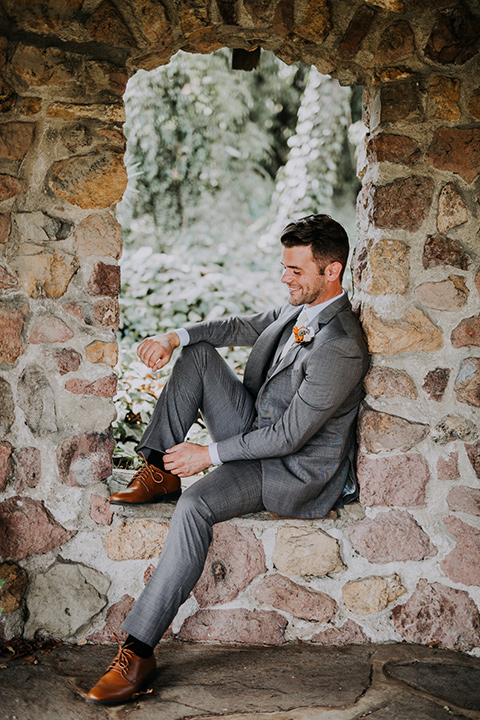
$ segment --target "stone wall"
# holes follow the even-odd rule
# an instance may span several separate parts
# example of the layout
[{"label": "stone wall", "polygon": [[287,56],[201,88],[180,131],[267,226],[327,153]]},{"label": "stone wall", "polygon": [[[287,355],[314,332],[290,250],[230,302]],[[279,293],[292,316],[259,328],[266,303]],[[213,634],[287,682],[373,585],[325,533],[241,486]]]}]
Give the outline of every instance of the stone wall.
[{"label": "stone wall", "polygon": [[[480,601],[480,444],[479,440],[480,374],[480,280],[478,183],[480,145],[478,76],[453,72],[455,64],[462,65],[466,57],[459,58],[460,48],[442,51],[440,39],[444,26],[439,22],[425,53],[438,64],[420,79],[403,68],[399,79],[370,87],[366,113],[369,131],[358,169],[364,185],[358,199],[358,221],[363,237],[355,252],[356,302],[359,308],[373,359],[366,381],[367,398],[359,422],[360,451],[358,461],[361,500],[368,517],[349,533],[355,549],[373,563],[393,563],[402,580],[414,563],[417,584],[407,586],[412,598],[392,611],[393,626],[405,639],[417,642],[442,642],[440,627],[432,633],[441,608],[467,600],[478,623],[477,608]],[[405,27],[398,24],[393,46],[413,40]],[[433,599],[436,610],[424,612]],[[443,615],[444,627],[454,621]]]},{"label": "stone wall", "polygon": [[480,379],[479,167],[480,153],[479,15],[474,3],[443,0],[409,3],[398,0],[296,0],[217,2],[76,0],[68,3],[16,3],[4,0],[0,14],[0,340],[0,575],[7,580],[0,594],[0,635],[41,632],[68,639],[106,640],[139,593],[161,548],[169,518],[144,509],[113,515],[108,503],[114,410],[116,347],[121,233],[113,211],[125,188],[122,94],[129,74],[166,63],[175,51],[210,52],[221,46],[270,49],[287,62],[302,60],[348,84],[363,84],[366,90],[366,120],[369,131],[358,170],[364,185],[357,204],[361,239],[354,259],[355,295],[373,357],[359,429],[361,502],[334,518],[303,522],[260,516],[219,526],[204,577],[172,627],[181,638],[276,642],[297,638],[327,643],[406,640],[477,652],[480,629],[480,441],[477,433]]},{"label": "stone wall", "polygon": [[[121,199],[127,181],[123,161],[125,142],[122,130],[124,111],[122,97],[128,76],[127,71],[106,60],[94,60],[65,47],[40,47],[27,40],[2,40],[0,62],[2,69],[0,143],[0,369],[0,486],[3,501],[0,505],[0,554],[9,560],[0,572],[10,578],[3,592],[27,572],[30,580],[28,594],[35,590],[36,569],[46,569],[62,552],[62,548],[85,524],[85,503],[89,502],[90,485],[106,479],[112,472],[113,439],[110,426],[115,416],[113,401],[117,381],[112,369],[117,359],[116,331],[119,319],[118,296],[120,285],[118,261],[122,248],[121,228],[115,219],[113,205]],[[13,600],[2,618],[6,637],[23,630],[24,608],[12,612]],[[23,9],[21,16],[28,20],[28,12]],[[21,572],[10,563],[21,565]]]}]

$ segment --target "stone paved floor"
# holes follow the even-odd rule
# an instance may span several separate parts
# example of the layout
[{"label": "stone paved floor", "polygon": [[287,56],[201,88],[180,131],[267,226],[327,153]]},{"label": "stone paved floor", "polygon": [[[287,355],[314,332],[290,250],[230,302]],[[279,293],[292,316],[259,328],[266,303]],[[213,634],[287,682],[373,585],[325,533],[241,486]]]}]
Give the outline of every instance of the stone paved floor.
[{"label": "stone paved floor", "polygon": [[160,644],[157,653],[159,669],[151,694],[140,698],[135,702],[110,708],[93,705],[85,701],[85,693],[103,671],[115,652],[115,648],[103,646],[58,646],[48,653],[35,648],[26,656],[0,657],[0,720],[150,720],[211,719],[221,717],[225,720],[443,720],[480,717],[480,659],[446,651],[403,644],[337,647],[323,647],[301,644],[277,647],[194,645],[175,642]]}]

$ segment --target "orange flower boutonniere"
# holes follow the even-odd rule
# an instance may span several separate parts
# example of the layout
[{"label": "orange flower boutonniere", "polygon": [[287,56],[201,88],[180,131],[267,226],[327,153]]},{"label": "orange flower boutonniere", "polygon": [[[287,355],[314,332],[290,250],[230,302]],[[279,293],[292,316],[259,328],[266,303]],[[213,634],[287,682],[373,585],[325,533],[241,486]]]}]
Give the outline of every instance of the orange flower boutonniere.
[{"label": "orange flower boutonniere", "polygon": [[314,332],[313,328],[309,326],[305,327],[305,326],[300,327],[294,326],[293,331],[295,338],[295,344],[301,344],[309,342],[314,339]]}]

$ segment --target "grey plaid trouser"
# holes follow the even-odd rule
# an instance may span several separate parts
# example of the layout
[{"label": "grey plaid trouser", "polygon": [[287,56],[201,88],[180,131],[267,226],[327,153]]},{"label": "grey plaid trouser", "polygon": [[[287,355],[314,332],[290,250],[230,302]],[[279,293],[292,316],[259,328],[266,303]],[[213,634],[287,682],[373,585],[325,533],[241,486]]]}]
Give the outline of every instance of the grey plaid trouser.
[{"label": "grey plaid trouser", "polygon": [[[201,575],[212,536],[213,524],[263,509],[261,462],[252,460],[229,462],[214,469],[187,489],[178,501],[157,568],[147,585],[121,627],[132,636],[152,646],[158,642]],[[161,451],[183,441],[200,410],[213,441],[218,441],[249,430],[255,419],[254,400],[241,382],[213,347],[207,343],[198,343],[182,349],[169,380],[162,393],[138,449],[143,450],[147,458],[149,448]]]}]

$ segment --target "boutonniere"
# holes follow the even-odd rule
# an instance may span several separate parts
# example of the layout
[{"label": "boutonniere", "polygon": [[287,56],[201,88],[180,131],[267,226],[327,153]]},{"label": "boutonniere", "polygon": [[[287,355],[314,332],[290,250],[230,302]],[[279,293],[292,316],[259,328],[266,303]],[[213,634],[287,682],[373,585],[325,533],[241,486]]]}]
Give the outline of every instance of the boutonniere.
[{"label": "boutonniere", "polygon": [[310,326],[304,326],[300,327],[294,326],[293,331],[295,339],[295,344],[301,344],[309,342],[314,339],[314,329]]}]

